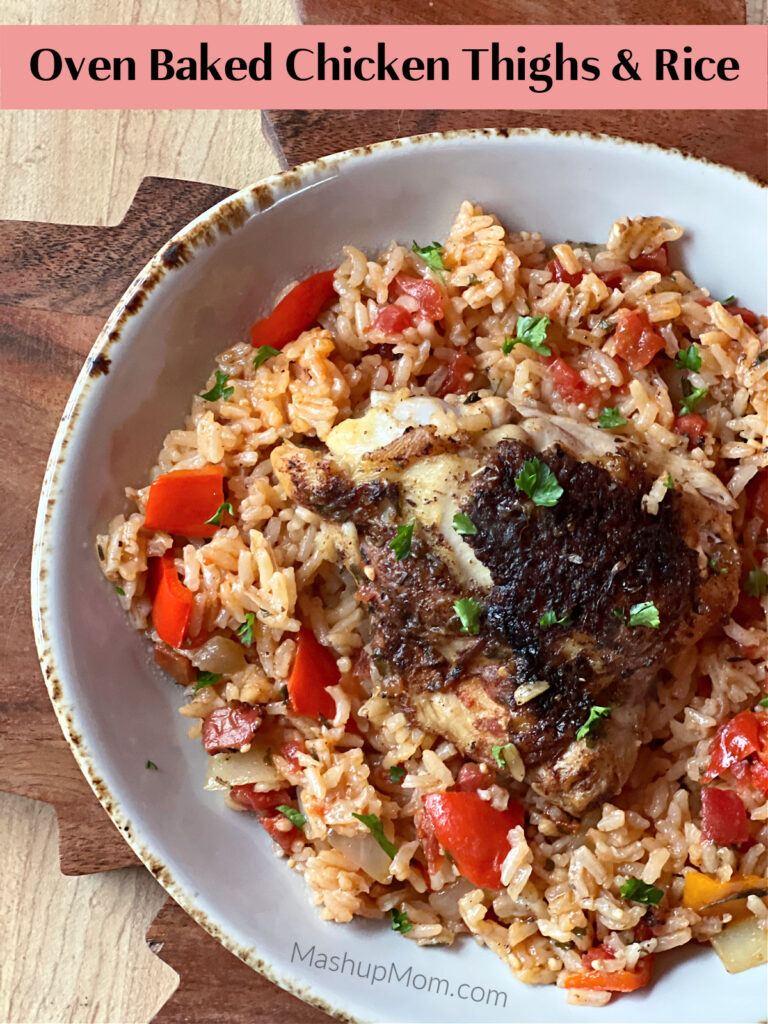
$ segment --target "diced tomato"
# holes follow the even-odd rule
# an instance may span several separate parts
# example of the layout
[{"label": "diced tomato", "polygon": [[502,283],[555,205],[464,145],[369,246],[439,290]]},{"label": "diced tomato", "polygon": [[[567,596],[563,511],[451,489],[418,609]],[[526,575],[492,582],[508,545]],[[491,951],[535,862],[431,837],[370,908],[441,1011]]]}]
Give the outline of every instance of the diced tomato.
[{"label": "diced tomato", "polygon": [[288,804],[292,798],[289,790],[285,789],[262,792],[257,791],[254,784],[234,785],[230,790],[230,798],[241,806],[258,813],[271,810],[279,805]]},{"label": "diced tomato", "polygon": [[154,648],[154,661],[162,670],[171,676],[180,684],[184,686],[190,685],[196,678],[196,670],[188,658],[163,643],[155,643]]},{"label": "diced tomato", "polygon": [[656,249],[651,251],[643,251],[639,256],[634,259],[630,260],[632,268],[637,271],[657,271],[663,276],[669,275],[670,270],[668,248],[666,243],[664,243]]},{"label": "diced tomato", "polygon": [[753,787],[764,793],[768,793],[768,766],[762,760],[758,760],[749,765],[750,773],[749,781]]},{"label": "diced tomato", "polygon": [[160,558],[149,559],[149,569],[148,592],[152,598],[152,619],[159,638],[174,648],[180,648],[183,644],[192,610],[194,599],[192,592],[185,587],[179,578],[175,567],[173,553],[167,552]]},{"label": "diced tomato", "polygon": [[659,352],[665,348],[665,341],[653,328],[646,313],[633,310],[620,317],[614,334],[616,355],[625,360],[633,372],[648,366]]},{"label": "diced tomato", "polygon": [[633,269],[627,264],[622,264],[618,267],[607,271],[598,272],[597,276],[611,289],[620,287],[624,276]]},{"label": "diced tomato", "polygon": [[751,513],[761,519],[763,523],[768,524],[768,469],[763,469],[758,472],[750,482],[746,489],[747,499],[747,506]]},{"label": "diced tomato", "polygon": [[480,789],[486,789],[494,782],[494,774],[482,770],[481,766],[474,762],[466,762],[460,767],[457,777],[456,788],[464,792],[475,792]]},{"label": "diced tomato", "polygon": [[427,862],[427,870],[430,875],[437,873],[442,865],[443,857],[431,817],[422,810],[417,810],[415,817],[416,830]]},{"label": "diced tomato", "polygon": [[558,259],[554,258],[547,263],[547,269],[552,273],[553,277],[556,282],[564,282],[573,287],[577,286],[584,276],[584,271],[579,271],[575,273],[570,273],[566,271]]},{"label": "diced tomato", "polygon": [[675,432],[681,435],[687,435],[689,439],[689,448],[693,448],[697,446],[704,436],[706,432],[708,424],[706,419],[698,414],[690,413],[677,417],[674,422],[674,428]]},{"label": "diced tomato", "polygon": [[147,502],[144,525],[147,529],[156,530],[191,538],[208,538],[214,535],[218,527],[207,522],[216,514],[224,501],[223,481],[225,472],[222,467],[210,465],[199,469],[179,470],[158,476],[151,485]]},{"label": "diced tomato", "polygon": [[760,738],[759,734],[760,720],[754,712],[744,711],[719,727],[716,734],[709,766],[703,778],[707,780],[713,779],[760,750]]},{"label": "diced tomato", "polygon": [[301,838],[304,834],[297,828],[292,823],[289,829],[285,830],[285,823],[289,820],[281,813],[271,816],[263,815],[258,820],[275,842],[277,842],[286,854],[289,853],[296,839]]},{"label": "diced tomato", "polygon": [[202,722],[202,742],[207,754],[215,754],[238,749],[250,742],[261,725],[262,717],[258,710],[241,702],[235,702],[231,705],[213,710]]},{"label": "diced tomato", "polygon": [[643,987],[649,983],[652,973],[654,956],[651,954],[639,960],[634,970],[607,971],[603,972],[591,968],[566,975],[562,986],[568,989],[582,989],[598,991],[623,992],[631,992]]},{"label": "diced tomato", "polygon": [[429,794],[423,798],[423,810],[430,819],[436,836],[443,849],[451,854],[460,874],[479,887],[497,890],[501,888],[501,866],[510,849],[507,837],[509,830],[524,824],[524,811],[520,805],[511,800],[505,811],[498,811],[474,792],[452,792]]},{"label": "diced tomato", "polygon": [[297,754],[305,752],[305,744],[301,741],[288,741],[280,748],[280,754],[287,760],[292,771],[297,772],[301,771],[303,766],[299,760]]},{"label": "diced tomato", "polygon": [[313,324],[322,310],[336,295],[333,285],[335,269],[314,274],[298,284],[283,298],[269,315],[256,322],[251,328],[250,333],[252,345],[258,347],[265,345],[280,349],[296,338]]},{"label": "diced tomato", "polygon": [[444,397],[449,394],[463,394],[469,391],[475,367],[473,359],[466,353],[462,351],[456,353],[452,356],[448,366],[448,372],[438,392],[438,397]]},{"label": "diced tomato", "polygon": [[328,648],[320,644],[311,629],[302,626],[297,637],[297,650],[287,685],[292,709],[298,713],[316,718],[323,717],[330,720],[335,716],[335,702],[326,687],[337,685],[341,677],[334,656]]},{"label": "diced tomato", "polygon": [[721,846],[746,842],[749,838],[748,821],[744,805],[738,794],[730,790],[707,787],[701,791],[702,825],[702,835],[705,840],[710,840]]},{"label": "diced tomato", "polygon": [[406,294],[416,299],[419,304],[418,317],[423,320],[436,321],[441,320],[444,315],[441,292],[437,285],[429,279],[414,277],[400,272],[394,279],[392,286],[396,295]]},{"label": "diced tomato", "polygon": [[757,315],[751,310],[732,303],[725,306],[725,307],[730,314],[734,316],[741,316],[745,324],[753,328],[757,323]]},{"label": "diced tomato", "polygon": [[412,314],[398,304],[390,304],[380,309],[373,320],[372,327],[388,335],[401,333],[413,325]]},{"label": "diced tomato", "polygon": [[547,360],[555,389],[562,398],[572,403],[590,405],[598,398],[599,392],[587,384],[578,372],[573,368],[561,357]]}]

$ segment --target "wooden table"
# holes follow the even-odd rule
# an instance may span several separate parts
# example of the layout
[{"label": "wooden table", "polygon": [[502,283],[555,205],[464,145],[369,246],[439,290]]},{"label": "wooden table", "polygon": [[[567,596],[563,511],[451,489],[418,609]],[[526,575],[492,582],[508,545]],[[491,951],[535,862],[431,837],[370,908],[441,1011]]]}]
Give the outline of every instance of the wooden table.
[{"label": "wooden table", "polygon": [[[144,935],[165,896],[143,868],[130,868],[66,879],[57,870],[53,813],[46,805],[0,794],[0,861],[9,866],[0,898],[0,942],[6,967],[0,992],[0,1020],[145,1021],[159,1010],[158,1021],[227,1020],[311,1021],[327,1018],[270,985],[222,950],[173,905],[165,906],[149,929],[150,946],[186,976],[180,992],[168,1003],[177,976],[145,946]],[[0,538],[7,617],[2,663],[6,683],[0,709],[0,788],[55,801],[60,813],[62,867],[72,873],[103,871],[134,860],[76,773],[56,731],[33,659],[26,593],[28,547],[43,462],[66,396],[82,359],[132,264],[111,266],[98,287],[60,286],[39,274],[28,276],[35,234],[22,225],[4,233],[28,277],[15,285],[7,269],[0,304],[7,398],[18,414],[0,423],[0,442],[6,474]],[[1,113],[5,142],[0,217],[91,224],[119,222],[142,176],[151,172],[238,187],[271,171],[278,163],[249,112],[111,112]],[[464,124],[541,124],[598,129],[680,145],[751,170],[765,167],[764,148],[747,115],[705,115],[682,133],[677,115],[570,114],[489,112],[442,115],[390,112],[360,117],[290,112],[276,115],[273,122],[290,162],[374,138]],[[289,0],[199,0],[193,13],[196,23],[289,21],[294,14]],[[18,4],[0,0],[0,21],[97,21],[103,7],[95,0]],[[118,0],[106,21],[180,21],[190,5],[182,0],[159,9],[149,0]],[[179,225],[222,193],[213,188],[174,193],[169,228]],[[123,228],[122,243],[133,251],[164,237],[165,222],[143,222],[140,215]],[[88,260],[88,248],[98,236],[73,249],[76,233],[50,230],[37,266],[52,246],[70,246],[70,259]],[[344,21],[385,14],[392,6],[351,0],[343,5]],[[18,459],[18,435],[12,429],[23,415],[30,424],[34,468]],[[340,5],[328,0],[304,0],[306,18],[319,22],[336,19]],[[421,5],[422,15],[458,20],[466,6],[447,0],[443,4]],[[542,12],[541,2],[488,0],[490,8]],[[704,4],[699,6],[726,18],[730,0]],[[558,4],[559,21],[585,8]],[[488,5],[474,4],[474,20],[484,20]],[[172,187],[156,181],[142,198]],[[668,21],[682,8],[683,3],[668,3]]]}]

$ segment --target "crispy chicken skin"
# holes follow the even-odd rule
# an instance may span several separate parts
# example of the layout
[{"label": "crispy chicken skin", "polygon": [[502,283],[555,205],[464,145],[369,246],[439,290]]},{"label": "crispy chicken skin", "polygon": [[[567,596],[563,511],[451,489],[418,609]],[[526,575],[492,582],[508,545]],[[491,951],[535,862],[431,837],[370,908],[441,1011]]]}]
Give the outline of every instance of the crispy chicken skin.
[{"label": "crispy chicken skin", "polygon": [[[331,455],[283,446],[272,461],[290,497],[333,521],[354,521],[359,539],[359,554],[340,542],[339,550],[359,581],[358,598],[368,606],[371,634],[367,649],[383,689],[425,728],[448,737],[464,755],[499,767],[491,748],[513,742],[525,764],[527,784],[573,815],[620,790],[636,762],[643,709],[666,665],[730,612],[738,597],[739,561],[724,493],[717,480],[697,477],[667,491],[655,514],[646,510],[646,499],[665,457],[591,428],[509,408],[507,425],[471,436],[459,430],[444,438],[435,427],[407,425],[391,439],[376,420],[363,448],[329,443]],[[550,468],[564,492],[553,507],[538,506],[514,483],[525,462],[537,458]],[[464,633],[453,602],[471,596],[480,610],[477,634]],[[575,738],[594,705],[613,709],[589,742]],[[659,611],[660,626],[629,625],[630,608],[651,601]],[[390,546],[399,524],[415,523],[410,553],[399,561]],[[461,535],[451,527],[456,510],[468,515],[478,532]],[[542,626],[545,611],[564,621]],[[524,701],[531,689],[544,691]]]}]

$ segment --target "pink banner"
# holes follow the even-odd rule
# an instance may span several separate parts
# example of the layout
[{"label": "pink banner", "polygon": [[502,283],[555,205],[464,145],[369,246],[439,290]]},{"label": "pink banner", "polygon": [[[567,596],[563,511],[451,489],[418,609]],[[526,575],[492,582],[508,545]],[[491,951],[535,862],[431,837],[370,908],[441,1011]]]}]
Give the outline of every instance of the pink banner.
[{"label": "pink banner", "polygon": [[592,26],[6,26],[0,28],[0,107],[8,109],[537,109],[765,109],[768,105],[768,26]]}]

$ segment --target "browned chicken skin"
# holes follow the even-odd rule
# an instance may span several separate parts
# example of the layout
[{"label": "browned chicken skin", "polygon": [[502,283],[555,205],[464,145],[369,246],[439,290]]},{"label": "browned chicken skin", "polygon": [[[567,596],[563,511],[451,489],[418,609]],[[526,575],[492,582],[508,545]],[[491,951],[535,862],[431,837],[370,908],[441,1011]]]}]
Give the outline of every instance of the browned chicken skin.
[{"label": "browned chicken skin", "polygon": [[[363,475],[318,453],[280,449],[274,465],[294,499],[333,520],[351,519],[357,525],[364,575],[357,566],[358,595],[370,612],[369,653],[385,691],[425,728],[448,737],[464,755],[499,766],[491,748],[513,743],[525,766],[527,784],[574,815],[620,790],[636,761],[643,710],[662,669],[731,611],[738,597],[739,560],[727,511],[692,488],[669,488],[654,515],[645,504],[659,467],[648,470],[643,450],[597,434],[580,436],[531,418],[497,439],[491,434],[481,443],[460,434],[440,439],[432,428],[416,427],[362,458]],[[441,504],[441,485],[478,532],[449,538],[412,482],[431,458],[440,472],[455,472],[450,486],[439,484],[432,501]],[[536,458],[550,468],[564,492],[552,507],[538,506],[514,483],[524,464]],[[477,635],[464,633],[453,602],[468,596],[478,604]],[[410,554],[398,561],[390,545],[399,524],[415,522]],[[650,601],[658,611],[659,627],[630,624],[630,609]],[[595,706],[613,709],[587,741],[575,737]],[[546,611],[562,621],[542,626]]]}]

